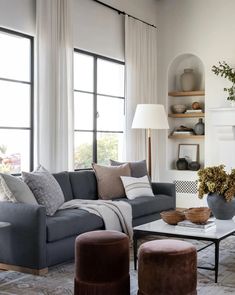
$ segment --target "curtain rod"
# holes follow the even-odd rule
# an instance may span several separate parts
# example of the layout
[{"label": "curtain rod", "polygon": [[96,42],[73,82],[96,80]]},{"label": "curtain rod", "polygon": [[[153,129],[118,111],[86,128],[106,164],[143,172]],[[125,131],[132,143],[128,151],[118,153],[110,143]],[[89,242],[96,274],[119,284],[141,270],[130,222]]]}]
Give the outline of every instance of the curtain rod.
[{"label": "curtain rod", "polygon": [[106,7],[115,11],[119,14],[128,15],[128,16],[133,18],[146,24],[155,28],[158,28],[155,25],[151,24],[140,19],[134,16],[129,14],[124,11],[122,11],[107,4],[98,0],[93,0],[93,1]]}]

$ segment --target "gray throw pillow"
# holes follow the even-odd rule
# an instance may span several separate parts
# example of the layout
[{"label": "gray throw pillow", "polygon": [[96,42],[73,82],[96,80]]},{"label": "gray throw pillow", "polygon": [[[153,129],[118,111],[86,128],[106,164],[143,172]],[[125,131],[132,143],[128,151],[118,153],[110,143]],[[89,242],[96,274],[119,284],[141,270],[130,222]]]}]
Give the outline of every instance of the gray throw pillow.
[{"label": "gray throw pillow", "polygon": [[33,193],[37,201],[40,205],[45,206],[47,215],[52,216],[57,210],[64,202],[64,196],[59,184],[53,176],[53,175],[49,173],[46,169],[40,166],[36,171],[30,173],[26,172],[22,172],[22,176],[24,181],[29,187]]},{"label": "gray throw pillow", "polygon": [[[141,160],[143,161],[128,162],[126,162],[130,164],[131,174],[132,177],[142,177],[146,175],[148,175],[147,168],[146,160]],[[120,162],[116,161],[110,159],[110,162],[111,166],[118,166],[126,163],[123,162]]]},{"label": "gray throw pillow", "polygon": [[4,191],[5,196],[8,200],[9,201],[15,202],[19,202],[36,205],[38,204],[33,194],[29,188],[26,183],[23,182],[20,178],[10,175],[0,173],[1,179],[0,183],[1,191]]},{"label": "gray throw pillow", "polygon": [[97,179],[97,182],[99,198],[106,200],[117,198],[119,198],[125,196],[125,192],[124,189],[120,176],[130,176],[130,169],[129,164],[124,164],[116,167],[108,166],[104,166],[93,163],[92,165]]}]

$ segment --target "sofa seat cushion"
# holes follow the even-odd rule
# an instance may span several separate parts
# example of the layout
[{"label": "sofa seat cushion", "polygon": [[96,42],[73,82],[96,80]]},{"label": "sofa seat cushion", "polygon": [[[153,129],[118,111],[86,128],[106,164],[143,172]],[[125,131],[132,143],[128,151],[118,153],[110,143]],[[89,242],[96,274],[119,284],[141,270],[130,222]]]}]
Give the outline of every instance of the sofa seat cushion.
[{"label": "sofa seat cushion", "polygon": [[78,209],[67,209],[65,210],[60,210],[56,212],[53,216],[48,216],[46,220],[47,226],[47,241],[50,242],[73,236],[80,234],[84,232],[100,229],[104,228],[103,220],[99,216],[90,213],[84,210]]},{"label": "sofa seat cushion", "polygon": [[166,210],[173,209],[174,207],[174,200],[172,197],[164,195],[157,195],[154,197],[144,196],[136,198],[137,199],[131,200],[130,200],[126,198],[118,199],[119,200],[125,201],[129,203],[132,207],[132,209],[133,219],[153,214]]}]

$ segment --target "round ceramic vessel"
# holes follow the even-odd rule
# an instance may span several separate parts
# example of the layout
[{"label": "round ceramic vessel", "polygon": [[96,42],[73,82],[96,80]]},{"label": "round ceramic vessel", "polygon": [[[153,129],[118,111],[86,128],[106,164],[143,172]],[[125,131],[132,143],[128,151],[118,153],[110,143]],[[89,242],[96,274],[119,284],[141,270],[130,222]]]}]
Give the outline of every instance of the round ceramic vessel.
[{"label": "round ceramic vessel", "polygon": [[183,113],[186,111],[186,106],[185,105],[177,104],[178,105],[173,105],[172,108],[173,113],[180,113],[178,114]]},{"label": "round ceramic vessel", "polygon": [[184,73],[180,76],[180,80],[181,86],[182,91],[193,91],[195,88],[195,76],[193,70],[194,69],[184,69]]},{"label": "round ceramic vessel", "polygon": [[197,124],[195,124],[194,129],[195,134],[198,135],[204,135],[205,131],[205,126],[202,119],[200,118]]},{"label": "round ceramic vessel", "polygon": [[226,202],[225,198],[221,195],[214,193],[210,193],[207,197],[207,202],[210,209],[211,207],[212,212],[216,219],[227,220],[232,219],[235,214],[235,198],[231,201],[230,202]]}]

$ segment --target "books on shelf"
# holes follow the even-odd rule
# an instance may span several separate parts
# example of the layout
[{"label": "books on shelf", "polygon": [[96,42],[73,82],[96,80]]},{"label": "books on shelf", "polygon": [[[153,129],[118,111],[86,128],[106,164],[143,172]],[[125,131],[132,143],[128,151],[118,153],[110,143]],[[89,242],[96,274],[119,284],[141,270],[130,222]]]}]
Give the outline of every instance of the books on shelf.
[{"label": "books on shelf", "polygon": [[193,223],[188,220],[186,220],[179,222],[175,227],[175,229],[179,230],[190,231],[206,232],[211,230],[215,230],[216,229],[216,225],[214,220],[210,220],[205,224],[199,224]]},{"label": "books on shelf", "polygon": [[185,134],[192,135],[195,133],[192,131],[179,131],[175,130],[174,132],[173,130],[173,135],[180,134]]},{"label": "books on shelf", "polygon": [[192,110],[194,109],[189,109],[184,112],[186,113],[203,113],[202,110],[203,109]]}]

